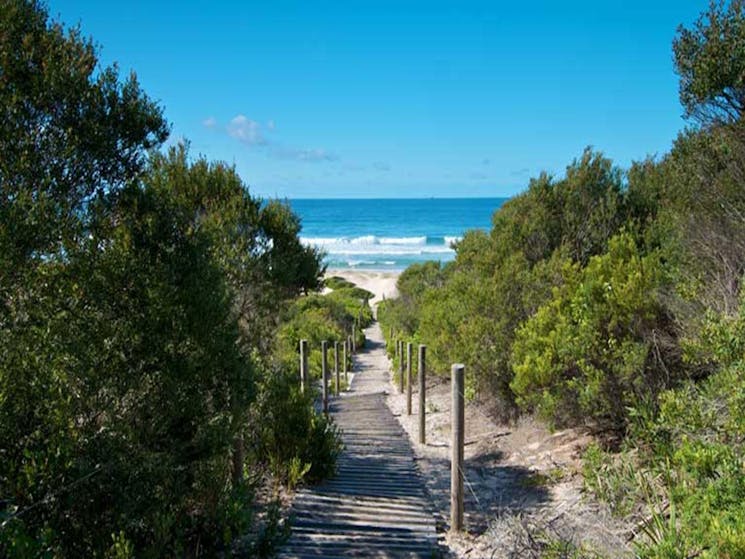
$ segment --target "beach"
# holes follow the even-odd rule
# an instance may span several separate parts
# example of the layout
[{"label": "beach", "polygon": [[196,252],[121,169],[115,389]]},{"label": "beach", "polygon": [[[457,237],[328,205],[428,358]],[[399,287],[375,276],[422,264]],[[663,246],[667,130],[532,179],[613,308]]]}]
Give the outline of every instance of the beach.
[{"label": "beach", "polygon": [[396,283],[401,271],[383,271],[340,269],[331,269],[326,272],[325,277],[337,276],[348,280],[360,287],[372,292],[375,297],[369,302],[373,308],[382,300],[390,298],[394,298],[398,295]]}]

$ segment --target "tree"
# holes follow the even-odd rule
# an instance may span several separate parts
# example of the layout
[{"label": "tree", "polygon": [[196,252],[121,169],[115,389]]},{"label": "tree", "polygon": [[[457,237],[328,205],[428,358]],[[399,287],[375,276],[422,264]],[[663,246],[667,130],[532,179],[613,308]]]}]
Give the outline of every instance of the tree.
[{"label": "tree", "polygon": [[167,136],[168,128],[159,107],[142,92],[134,75],[121,82],[116,67],[99,68],[94,43],[82,37],[79,28],[65,30],[60,23],[49,23],[47,11],[36,1],[0,0],[0,205],[0,289],[7,286],[7,279],[31,262],[63,254],[66,245],[77,240],[83,232],[86,218],[86,205],[96,196],[117,190],[141,172],[148,150],[161,144]]},{"label": "tree", "polygon": [[680,77],[680,99],[688,116],[705,126],[719,124],[731,124],[739,121],[745,109],[745,3],[741,0],[733,0],[728,4],[723,1],[712,1],[708,11],[702,14],[691,29],[680,26],[673,45],[676,70]]}]

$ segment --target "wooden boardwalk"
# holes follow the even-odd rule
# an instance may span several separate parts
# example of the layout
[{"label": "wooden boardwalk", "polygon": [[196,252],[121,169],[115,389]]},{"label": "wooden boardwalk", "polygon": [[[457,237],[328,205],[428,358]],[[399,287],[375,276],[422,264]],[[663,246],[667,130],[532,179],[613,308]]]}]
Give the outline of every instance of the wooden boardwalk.
[{"label": "wooden boardwalk", "polygon": [[339,460],[337,475],[323,484],[302,490],[297,495],[293,504],[292,537],[278,555],[282,558],[319,558],[360,557],[383,558],[440,558],[434,517],[424,490],[424,485],[414,461],[414,456],[408,437],[387,406],[382,388],[387,385],[389,374],[382,358],[382,338],[378,325],[374,324],[366,333],[369,348],[354,357],[356,373],[349,392],[331,402],[330,409],[336,423],[341,428],[345,448]]}]

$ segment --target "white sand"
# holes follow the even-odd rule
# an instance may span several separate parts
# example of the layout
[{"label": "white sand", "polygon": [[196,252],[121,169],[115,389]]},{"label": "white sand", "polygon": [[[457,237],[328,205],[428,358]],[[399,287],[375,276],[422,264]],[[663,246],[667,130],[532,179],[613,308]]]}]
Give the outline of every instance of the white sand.
[{"label": "white sand", "polygon": [[374,306],[384,299],[395,298],[398,294],[396,287],[396,283],[400,272],[389,272],[340,269],[332,269],[326,271],[326,277],[336,276],[342,277],[371,292],[376,296],[369,302]]}]

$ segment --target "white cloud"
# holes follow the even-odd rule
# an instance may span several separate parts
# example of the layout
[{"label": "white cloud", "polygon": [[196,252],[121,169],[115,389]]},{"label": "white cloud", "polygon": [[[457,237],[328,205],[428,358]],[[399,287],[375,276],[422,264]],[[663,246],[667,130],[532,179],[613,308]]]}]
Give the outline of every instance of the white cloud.
[{"label": "white cloud", "polygon": [[[250,147],[263,147],[265,154],[271,157],[282,159],[310,162],[329,162],[339,160],[338,156],[322,148],[300,148],[284,145],[266,136],[265,131],[272,132],[277,128],[274,120],[268,120],[264,126],[242,114],[238,114],[228,124],[225,129],[229,136]],[[203,122],[206,127],[216,126],[217,122],[211,117]]]},{"label": "white cloud", "polygon": [[245,115],[239,114],[231,120],[227,127],[227,131],[229,135],[245,144],[252,146],[257,145],[267,145],[267,140],[263,135],[261,129],[261,125],[257,122],[246,117]]},{"label": "white cloud", "polygon": [[218,123],[217,124],[217,120],[213,117],[211,116],[207,118],[202,122],[203,126],[204,126],[211,129],[216,127]]}]

